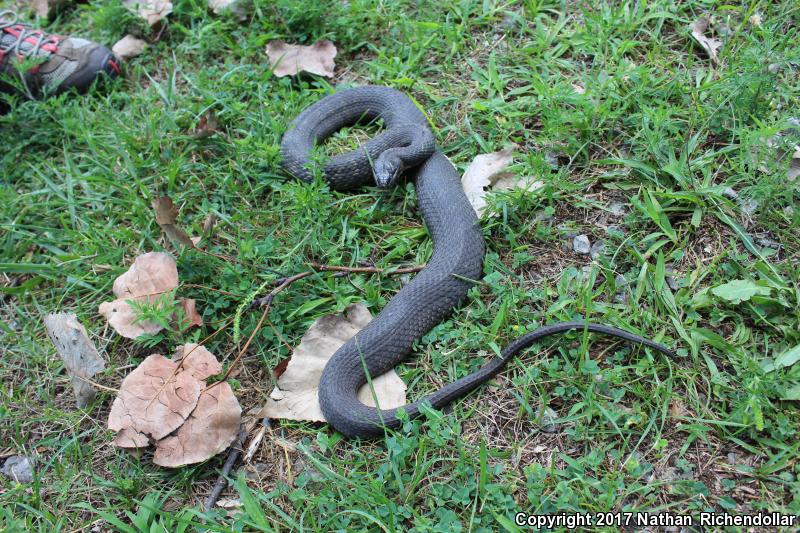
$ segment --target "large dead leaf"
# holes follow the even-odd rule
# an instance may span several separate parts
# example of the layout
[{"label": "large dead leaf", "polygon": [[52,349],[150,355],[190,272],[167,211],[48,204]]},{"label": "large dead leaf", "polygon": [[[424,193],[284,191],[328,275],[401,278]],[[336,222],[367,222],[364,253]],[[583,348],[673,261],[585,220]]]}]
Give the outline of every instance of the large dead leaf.
[{"label": "large dead leaf", "polygon": [[172,360],[179,365],[182,370],[188,372],[194,377],[199,380],[204,380],[221,372],[222,366],[213,354],[204,347],[193,343],[189,343],[178,347]]},{"label": "large dead leaf", "polygon": [[45,326],[49,336],[62,360],[71,380],[78,407],[82,408],[87,406],[95,396],[95,390],[91,384],[83,378],[90,378],[105,368],[105,364],[87,334],[86,330],[73,313],[56,313],[47,315],[44,320]]},{"label": "large dead leaf", "polygon": [[152,202],[152,206],[155,212],[156,222],[166,234],[171,241],[175,244],[191,247],[195,246],[192,240],[188,235],[177,223],[178,210],[169,196],[163,196],[155,198]]},{"label": "large dead leaf", "polygon": [[279,77],[290,75],[295,75],[301,72],[305,72],[331,78],[334,73],[335,66],[334,59],[337,53],[337,49],[331,41],[323,40],[317,42],[310,46],[296,45],[291,45],[279,40],[274,40],[269,42],[266,48],[266,52],[275,75]]},{"label": "large dead leaf", "polygon": [[153,26],[172,13],[173,7],[172,3],[167,0],[123,0],[123,4],[137,13],[142,18],[147,21],[150,26]]},{"label": "large dead leaf", "polygon": [[99,313],[104,316],[112,327],[122,336],[133,339],[145,334],[154,334],[161,330],[162,326],[153,322],[141,321],[134,323],[137,316],[128,301],[153,301],[160,296],[176,288],[179,282],[176,263],[173,257],[167,253],[157,252],[151,252],[137,257],[130,269],[115,280],[113,287],[113,292],[117,299],[111,302],[102,303],[99,307]]},{"label": "large dead leaf", "polygon": [[[303,337],[294,352],[285,371],[278,380],[275,388],[258,416],[263,417],[313,421],[325,421],[318,402],[318,386],[320,377],[326,363],[339,348],[367,324],[373,318],[364,304],[355,304],[348,307],[343,314],[327,315],[315,321]],[[406,404],[406,387],[395,371],[391,371],[372,380],[379,405],[384,409],[399,407]],[[358,395],[361,402],[367,405],[376,406],[369,384],[362,387]]]},{"label": "large dead leaf", "polygon": [[146,42],[131,35],[127,35],[113,45],[112,50],[115,55],[121,60],[126,61],[141,54],[144,50],[146,46]]},{"label": "large dead leaf", "polygon": [[487,205],[485,197],[490,190],[500,191],[521,188],[532,191],[543,185],[541,181],[535,181],[528,177],[518,177],[513,173],[506,170],[513,160],[513,152],[510,148],[500,151],[476,156],[462,177],[462,186],[470,203],[480,218]]},{"label": "large dead leaf", "polygon": [[702,17],[693,23],[690,27],[692,36],[695,40],[704,50],[715,65],[719,62],[718,51],[723,46],[723,42],[719,39],[706,36],[709,29],[710,21],[708,17]]},{"label": "large dead leaf", "polygon": [[157,440],[165,437],[182,425],[196,406],[203,386],[202,382],[193,376],[191,372],[179,370],[176,363],[160,355],[155,354],[148,357],[123,380],[117,397],[112,406],[108,421],[109,429],[118,433],[113,444],[122,447],[144,447],[152,440]]},{"label": "large dead leaf", "polygon": [[222,366],[213,354],[204,347],[196,344],[188,344],[178,347],[172,360],[153,354],[125,378],[109,415],[109,429],[118,432],[113,444],[126,448],[144,448],[154,443],[156,448],[154,462],[160,466],[175,467],[203,461],[224,450],[232,443],[238,433],[241,420],[241,409],[228,383],[220,382],[207,387],[204,380],[222,371]]},{"label": "large dead leaf", "polygon": [[183,425],[171,436],[157,442],[154,458],[154,464],[167,467],[177,467],[203,461],[227,449],[237,436],[241,420],[241,409],[229,384],[224,381],[213,385],[202,392],[195,409]]}]

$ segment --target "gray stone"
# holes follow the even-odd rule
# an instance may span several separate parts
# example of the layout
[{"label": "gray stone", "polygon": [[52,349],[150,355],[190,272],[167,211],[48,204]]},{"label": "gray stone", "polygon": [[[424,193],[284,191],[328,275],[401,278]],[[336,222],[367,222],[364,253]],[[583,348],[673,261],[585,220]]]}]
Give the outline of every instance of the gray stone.
[{"label": "gray stone", "polygon": [[770,248],[777,250],[781,248],[781,244],[767,237],[761,237],[763,238],[758,238],[754,241],[760,246]]},{"label": "gray stone", "polygon": [[14,455],[7,458],[0,471],[0,473],[20,483],[31,483],[33,480],[33,467],[32,463],[27,456]]},{"label": "gray stone", "polygon": [[590,254],[591,250],[591,245],[588,236],[582,234],[574,237],[572,245],[574,252],[585,255]]},{"label": "gray stone", "polygon": [[741,202],[740,207],[743,213],[748,216],[752,215],[758,209],[759,205],[757,201],[753,199],[749,199]]},{"label": "gray stone", "polygon": [[768,66],[768,72],[772,74],[777,74],[780,70],[780,65],[776,63],[773,63]]},{"label": "gray stone", "polygon": [[733,189],[734,188],[728,187],[722,191],[722,195],[727,198],[731,200],[736,200],[738,197],[738,192]]},{"label": "gray stone", "polygon": [[609,210],[611,214],[617,217],[625,216],[627,209],[624,203],[617,201],[612,201],[609,205]]},{"label": "gray stone", "polygon": [[551,407],[547,407],[542,415],[541,422],[541,428],[542,432],[547,433],[556,433],[558,430],[558,425],[554,422],[558,419],[558,415]]},{"label": "gray stone", "polygon": [[737,464],[738,455],[734,452],[729,452],[726,457],[726,461],[730,464],[733,465]]},{"label": "gray stone", "polygon": [[591,258],[595,260],[601,256],[605,254],[605,244],[601,239],[592,244],[590,252]]}]

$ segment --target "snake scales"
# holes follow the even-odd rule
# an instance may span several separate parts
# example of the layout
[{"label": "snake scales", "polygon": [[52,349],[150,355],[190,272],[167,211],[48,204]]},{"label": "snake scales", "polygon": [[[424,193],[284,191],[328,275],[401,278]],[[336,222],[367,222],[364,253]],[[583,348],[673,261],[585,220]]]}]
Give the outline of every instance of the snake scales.
[{"label": "snake scales", "polygon": [[[406,95],[388,87],[368,86],[330,94],[304,110],[292,123],[283,138],[281,148],[284,169],[293,176],[308,181],[313,180],[312,150],[341,127],[383,119],[384,131],[356,150],[328,159],[321,174],[333,189],[346,190],[375,183],[382,188],[390,187],[404,171],[412,170],[420,211],[434,244],[433,253],[426,267],[398,292],[372,321],[334,354],[325,367],[319,385],[319,402],[326,419],[339,431],[350,437],[376,437],[384,434],[384,427],[395,428],[401,424],[394,409],[383,410],[364,405],[357,399],[357,392],[367,381],[365,370],[374,378],[398,365],[409,353],[413,343],[446,317],[466,296],[472,280],[480,279],[485,247],[476,216],[463,191],[456,169],[436,147],[425,116]],[[542,327],[517,339],[479,370],[445,386],[425,397],[403,407],[411,418],[419,416],[422,401],[438,409],[469,393],[494,376],[518,353],[544,337],[572,330],[584,330],[619,338],[672,355],[668,348],[637,335],[612,327],[582,322],[565,322]]]}]

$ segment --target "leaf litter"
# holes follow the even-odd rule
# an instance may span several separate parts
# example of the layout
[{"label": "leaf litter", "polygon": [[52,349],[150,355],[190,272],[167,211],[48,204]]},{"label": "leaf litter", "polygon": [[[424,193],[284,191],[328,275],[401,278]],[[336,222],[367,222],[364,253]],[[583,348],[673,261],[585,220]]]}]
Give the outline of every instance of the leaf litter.
[{"label": "leaf litter", "polygon": [[171,360],[156,353],[148,357],[124,379],[110,412],[108,422],[109,429],[117,433],[113,444],[123,448],[143,448],[155,444],[154,462],[160,466],[175,467],[201,462],[226,449],[236,437],[241,421],[241,409],[228,382],[218,382],[207,386],[205,380],[221,372],[222,366],[213,354],[204,347],[196,344],[187,344],[179,347]]},{"label": "leaf litter", "polygon": [[281,40],[274,40],[267,43],[266,52],[274,74],[278,77],[296,75],[303,72],[331,78],[334,74],[335,64],[334,59],[337,54],[337,50],[334,44],[328,40],[321,40],[309,46],[289,44]]},{"label": "leaf litter", "polygon": [[507,169],[513,160],[513,149],[507,149],[496,152],[477,155],[462,176],[462,186],[470,203],[479,218],[487,207],[486,196],[490,191],[505,191],[517,189],[523,189],[533,191],[543,186],[543,182],[535,181],[528,177],[519,177]]},{"label": "leaf litter", "polygon": [[[327,315],[316,320],[302,338],[300,343],[295,349],[282,375],[278,378],[276,387],[257,417],[263,417],[322,422],[326,421],[319,406],[318,397],[318,383],[325,365],[337,350],[373,319],[365,304],[359,303],[347,307],[343,313]],[[372,384],[381,409],[388,409],[399,407],[406,404],[406,386],[393,369],[385,374],[372,379]],[[359,390],[358,399],[366,405],[376,407],[370,384],[366,384]]]}]

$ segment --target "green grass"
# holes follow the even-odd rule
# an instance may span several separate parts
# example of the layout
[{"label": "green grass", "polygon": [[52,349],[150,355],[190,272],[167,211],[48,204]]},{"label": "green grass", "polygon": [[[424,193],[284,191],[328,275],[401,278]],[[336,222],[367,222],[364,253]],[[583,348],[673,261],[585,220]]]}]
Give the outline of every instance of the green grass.
[{"label": "green grass", "polygon": [[[257,0],[247,23],[208,14],[203,0],[174,0],[174,13],[158,41],[126,66],[126,77],[84,96],[66,95],[38,102],[13,99],[0,119],[0,383],[0,447],[37,458],[37,480],[27,487],[0,478],[0,530],[118,529],[122,531],[245,530],[493,531],[522,510],[530,513],[631,511],[694,513],[704,510],[800,512],[798,442],[800,365],[781,366],[773,360],[800,344],[798,184],[785,180],[789,162],[765,141],[779,132],[787,150],[800,141],[789,120],[800,116],[797,2],[577,2],[465,0],[454,3],[362,0],[305,2]],[[335,87],[370,83],[389,85],[410,93],[427,111],[442,149],[461,171],[477,154],[517,145],[514,172],[544,181],[542,190],[494,195],[482,225],[488,246],[483,279],[459,310],[419,341],[415,357],[398,369],[414,399],[474,370],[513,338],[544,323],[587,318],[638,332],[677,348],[674,362],[646,351],[582,336],[532,349],[490,387],[376,442],[350,442],[321,424],[278,422],[249,467],[262,477],[237,475],[225,496],[242,501],[238,515],[200,509],[225,457],[173,471],[112,448],[105,422],[114,393],[102,392],[87,410],[75,410],[68,379],[44,331],[42,316],[51,311],[75,311],[109,364],[97,381],[112,389],[148,353],[170,353],[176,344],[205,337],[234,315],[241,301],[277,273],[304,271],[308,261],[350,266],[366,261],[382,267],[423,263],[432,251],[409,183],[390,192],[368,189],[347,195],[290,180],[279,168],[279,141],[291,118]],[[261,405],[272,386],[269,370],[282,361],[315,318],[362,300],[377,313],[401,286],[395,277],[319,275],[296,283],[278,297],[267,326],[258,332],[233,385],[245,411]],[[196,298],[206,325],[185,335],[172,332],[136,345],[115,335],[96,312],[98,304],[111,298],[111,285],[139,253],[163,250],[174,252],[183,283],[178,295]],[[338,79],[273,77],[262,49],[273,37],[306,44],[325,37],[338,44]],[[112,43],[129,31],[150,33],[116,1],[91,1],[64,12],[46,28]],[[209,214],[220,219],[205,246],[235,261],[171,247],[156,224],[149,202],[165,193],[181,208],[179,222],[195,236]],[[716,67],[690,39],[688,25],[703,14],[730,29]],[[605,241],[606,254],[594,261],[563,248],[567,231]],[[736,279],[760,286],[762,294],[735,304],[720,287]],[[207,344],[228,366],[237,352],[231,326]],[[206,111],[217,113],[223,132],[202,140],[192,135]],[[243,315],[241,330],[245,339],[257,325],[256,313]],[[558,414],[553,432],[542,431],[546,406]],[[610,213],[611,202],[625,204],[623,217]],[[735,201],[722,194],[728,186],[738,191]],[[758,12],[762,26],[748,22]]]}]

